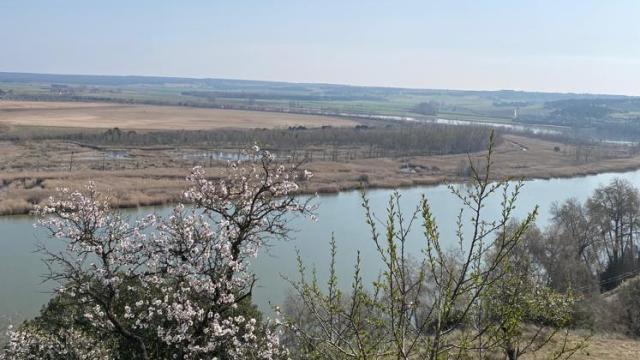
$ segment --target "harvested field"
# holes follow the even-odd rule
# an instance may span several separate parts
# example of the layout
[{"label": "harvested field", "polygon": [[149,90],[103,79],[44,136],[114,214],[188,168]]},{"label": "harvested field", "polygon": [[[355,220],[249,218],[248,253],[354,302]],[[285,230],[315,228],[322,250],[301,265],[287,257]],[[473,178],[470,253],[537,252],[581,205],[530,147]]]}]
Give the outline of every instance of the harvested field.
[{"label": "harvested field", "polygon": [[294,126],[317,127],[326,125],[333,126],[355,126],[355,122],[345,119],[323,116],[282,113],[169,106],[116,104],[108,103],[54,102],[9,101],[0,101],[0,126],[58,127],[77,128],[115,128],[135,130],[195,130],[225,128],[276,128]]}]

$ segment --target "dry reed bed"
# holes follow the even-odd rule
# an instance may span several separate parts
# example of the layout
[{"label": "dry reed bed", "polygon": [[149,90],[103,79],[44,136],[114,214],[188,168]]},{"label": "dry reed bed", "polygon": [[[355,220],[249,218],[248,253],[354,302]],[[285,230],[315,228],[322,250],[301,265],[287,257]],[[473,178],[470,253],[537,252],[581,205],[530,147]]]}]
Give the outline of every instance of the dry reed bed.
[{"label": "dry reed bed", "polygon": [[[0,214],[24,214],[55,192],[57,187],[79,188],[94,180],[100,189],[110,192],[117,206],[126,207],[169,204],[181,200],[181,195],[187,184],[184,180],[192,164],[171,162],[169,167],[162,167],[164,160],[158,161],[152,155],[144,154],[138,156],[143,166],[154,165],[138,169],[111,167],[104,171],[92,168],[78,159],[71,172],[62,170],[68,160],[68,149],[60,147],[62,153],[57,155],[55,150],[43,150],[52,161],[59,157],[59,171],[36,171],[27,167],[7,169],[0,173]],[[364,185],[370,188],[394,188],[465,181],[464,170],[469,160],[480,163],[484,153],[475,153],[468,156],[464,154],[453,155],[395,158],[363,159],[339,162],[323,161],[314,161],[305,165],[315,174],[311,181],[302,184],[304,193],[331,193],[359,188]],[[505,140],[496,150],[494,173],[497,178],[543,178],[580,176],[604,172],[619,172],[640,168],[640,155],[625,155],[625,148],[616,148],[604,158],[584,163],[575,161],[575,149],[571,146],[535,139],[506,135]],[[0,144],[0,148],[10,149],[16,158],[21,159],[26,163],[35,162],[14,145]],[[212,178],[224,175],[224,166],[221,161],[206,169]],[[163,156],[161,152],[153,151],[154,156]]]}]

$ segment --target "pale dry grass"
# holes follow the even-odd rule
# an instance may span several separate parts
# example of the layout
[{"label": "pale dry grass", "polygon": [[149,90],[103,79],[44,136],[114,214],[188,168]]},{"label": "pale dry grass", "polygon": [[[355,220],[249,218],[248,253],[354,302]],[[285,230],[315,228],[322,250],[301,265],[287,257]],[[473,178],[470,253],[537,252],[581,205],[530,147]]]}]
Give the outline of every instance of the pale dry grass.
[{"label": "pale dry grass", "polygon": [[[365,175],[367,186],[375,188],[389,188],[439,184],[449,182],[459,182],[466,179],[460,175],[460,166],[468,164],[469,158],[468,154],[455,154],[457,155],[425,156],[395,158],[367,159],[336,163],[327,161],[312,162],[308,166],[316,175],[313,179],[323,192],[351,189],[359,187]],[[623,147],[617,148],[617,153],[609,152],[606,157],[585,163],[575,161],[575,147],[568,145],[506,134],[504,143],[497,147],[493,158],[494,164],[492,171],[495,178],[523,178],[527,179],[583,176],[604,172],[621,172],[640,168],[640,155],[632,155]],[[469,155],[473,162],[480,163],[484,156],[484,152]],[[413,173],[402,172],[401,167],[409,164],[418,169]],[[553,150],[557,146],[561,147],[560,151]]]},{"label": "pale dry grass", "polygon": [[[103,163],[101,151],[72,144],[53,141],[27,141],[19,143],[0,142],[0,150],[4,153],[0,158],[0,214],[26,213],[35,204],[39,203],[53,193],[57,187],[79,188],[92,179],[104,190],[110,190],[117,205],[125,207],[174,203],[180,200],[182,193],[187,185],[184,179],[193,165],[204,165],[212,178],[224,174],[224,162],[213,162],[185,160],[182,153],[172,149],[129,149],[131,158],[124,160],[110,160]],[[330,193],[359,188],[363,185],[372,188],[393,188],[464,181],[465,177],[460,175],[460,166],[468,162],[467,154],[454,155],[364,159],[334,162],[328,161],[314,161],[304,165],[314,173],[312,180],[301,184],[306,193]],[[539,178],[580,176],[602,172],[631,170],[640,168],[640,155],[625,154],[624,147],[619,148],[605,158],[587,163],[576,162],[573,147],[552,142],[507,135],[504,141],[496,150],[494,158],[494,175],[499,178]],[[409,173],[401,169],[409,163],[417,170]],[[483,153],[470,154],[473,161],[481,160]],[[72,152],[73,160],[72,172],[68,170]],[[555,146],[561,146],[561,151],[554,151]]]},{"label": "pale dry grass", "polygon": [[[617,334],[596,334],[590,337],[586,333],[570,335],[567,339],[567,348],[575,347],[580,344],[586,339],[585,346],[579,349],[571,358],[577,360],[589,359],[606,360],[633,360],[640,359],[640,340],[631,338]],[[529,360],[540,360],[553,358],[553,354],[563,347],[563,336],[559,336],[535,354],[526,354],[522,359]]]},{"label": "pale dry grass", "polygon": [[323,116],[267,112],[166,106],[99,103],[8,101],[0,101],[0,125],[52,127],[89,128],[116,128],[138,130],[196,130],[226,128],[274,128],[294,126],[319,127],[324,125],[337,126],[355,126],[355,122],[346,119]]}]

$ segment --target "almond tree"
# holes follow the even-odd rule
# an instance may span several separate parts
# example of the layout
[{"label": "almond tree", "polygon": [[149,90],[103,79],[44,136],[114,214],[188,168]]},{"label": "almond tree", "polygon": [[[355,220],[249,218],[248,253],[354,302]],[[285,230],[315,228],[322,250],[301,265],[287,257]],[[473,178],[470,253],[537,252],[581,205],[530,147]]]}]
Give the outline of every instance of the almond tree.
[{"label": "almond tree", "polygon": [[[28,323],[10,334],[11,340],[1,359],[48,358],[98,358],[97,348],[109,358],[136,359],[225,359],[238,358],[273,359],[287,357],[288,353],[279,343],[279,330],[269,322],[263,322],[247,310],[256,279],[248,269],[249,262],[265,242],[287,236],[288,222],[294,214],[310,214],[310,204],[299,202],[294,195],[299,188],[293,180],[301,174],[297,167],[284,167],[271,154],[256,147],[248,155],[251,160],[230,163],[225,178],[210,180],[202,168],[195,168],[187,179],[191,186],[184,196],[194,207],[176,206],[171,215],[164,218],[154,214],[132,221],[110,207],[108,197],[98,192],[92,183],[82,191],[61,190],[59,196],[38,209],[39,223],[54,238],[64,241],[66,246],[61,252],[43,248],[50,271],[47,278],[58,283],[57,298],[69,316],[53,327],[52,321]],[[59,338],[53,335],[61,330],[71,331],[72,336]],[[100,347],[85,346],[96,342]]]}]

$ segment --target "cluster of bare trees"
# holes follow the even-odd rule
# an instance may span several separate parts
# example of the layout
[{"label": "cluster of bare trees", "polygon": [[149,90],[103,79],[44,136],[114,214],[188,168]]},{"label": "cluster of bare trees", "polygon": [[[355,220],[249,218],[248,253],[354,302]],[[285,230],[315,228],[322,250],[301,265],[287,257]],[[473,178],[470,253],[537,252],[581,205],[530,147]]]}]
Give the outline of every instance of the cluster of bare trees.
[{"label": "cluster of bare trees", "polygon": [[574,198],[553,206],[551,225],[543,232],[538,230],[536,236],[532,236],[532,249],[537,259],[544,267],[553,287],[560,290],[571,288],[583,291],[604,291],[612,289],[619,285],[624,279],[635,276],[640,270],[640,254],[638,250],[640,243],[640,192],[628,181],[616,178],[606,185],[599,187],[586,202],[582,203]]},{"label": "cluster of bare trees", "polygon": [[490,130],[482,127],[451,126],[434,124],[382,126],[373,127],[361,125],[353,128],[338,128],[328,127],[308,129],[303,127],[284,129],[263,129],[243,130],[225,129],[205,131],[167,131],[139,132],[111,129],[99,134],[85,132],[52,136],[61,139],[94,145],[143,146],[165,145],[178,146],[203,146],[215,148],[245,148],[257,143],[276,152],[304,151],[311,147],[327,149],[327,151],[345,149],[359,149],[351,157],[384,157],[460,153],[480,151],[487,148]]}]

